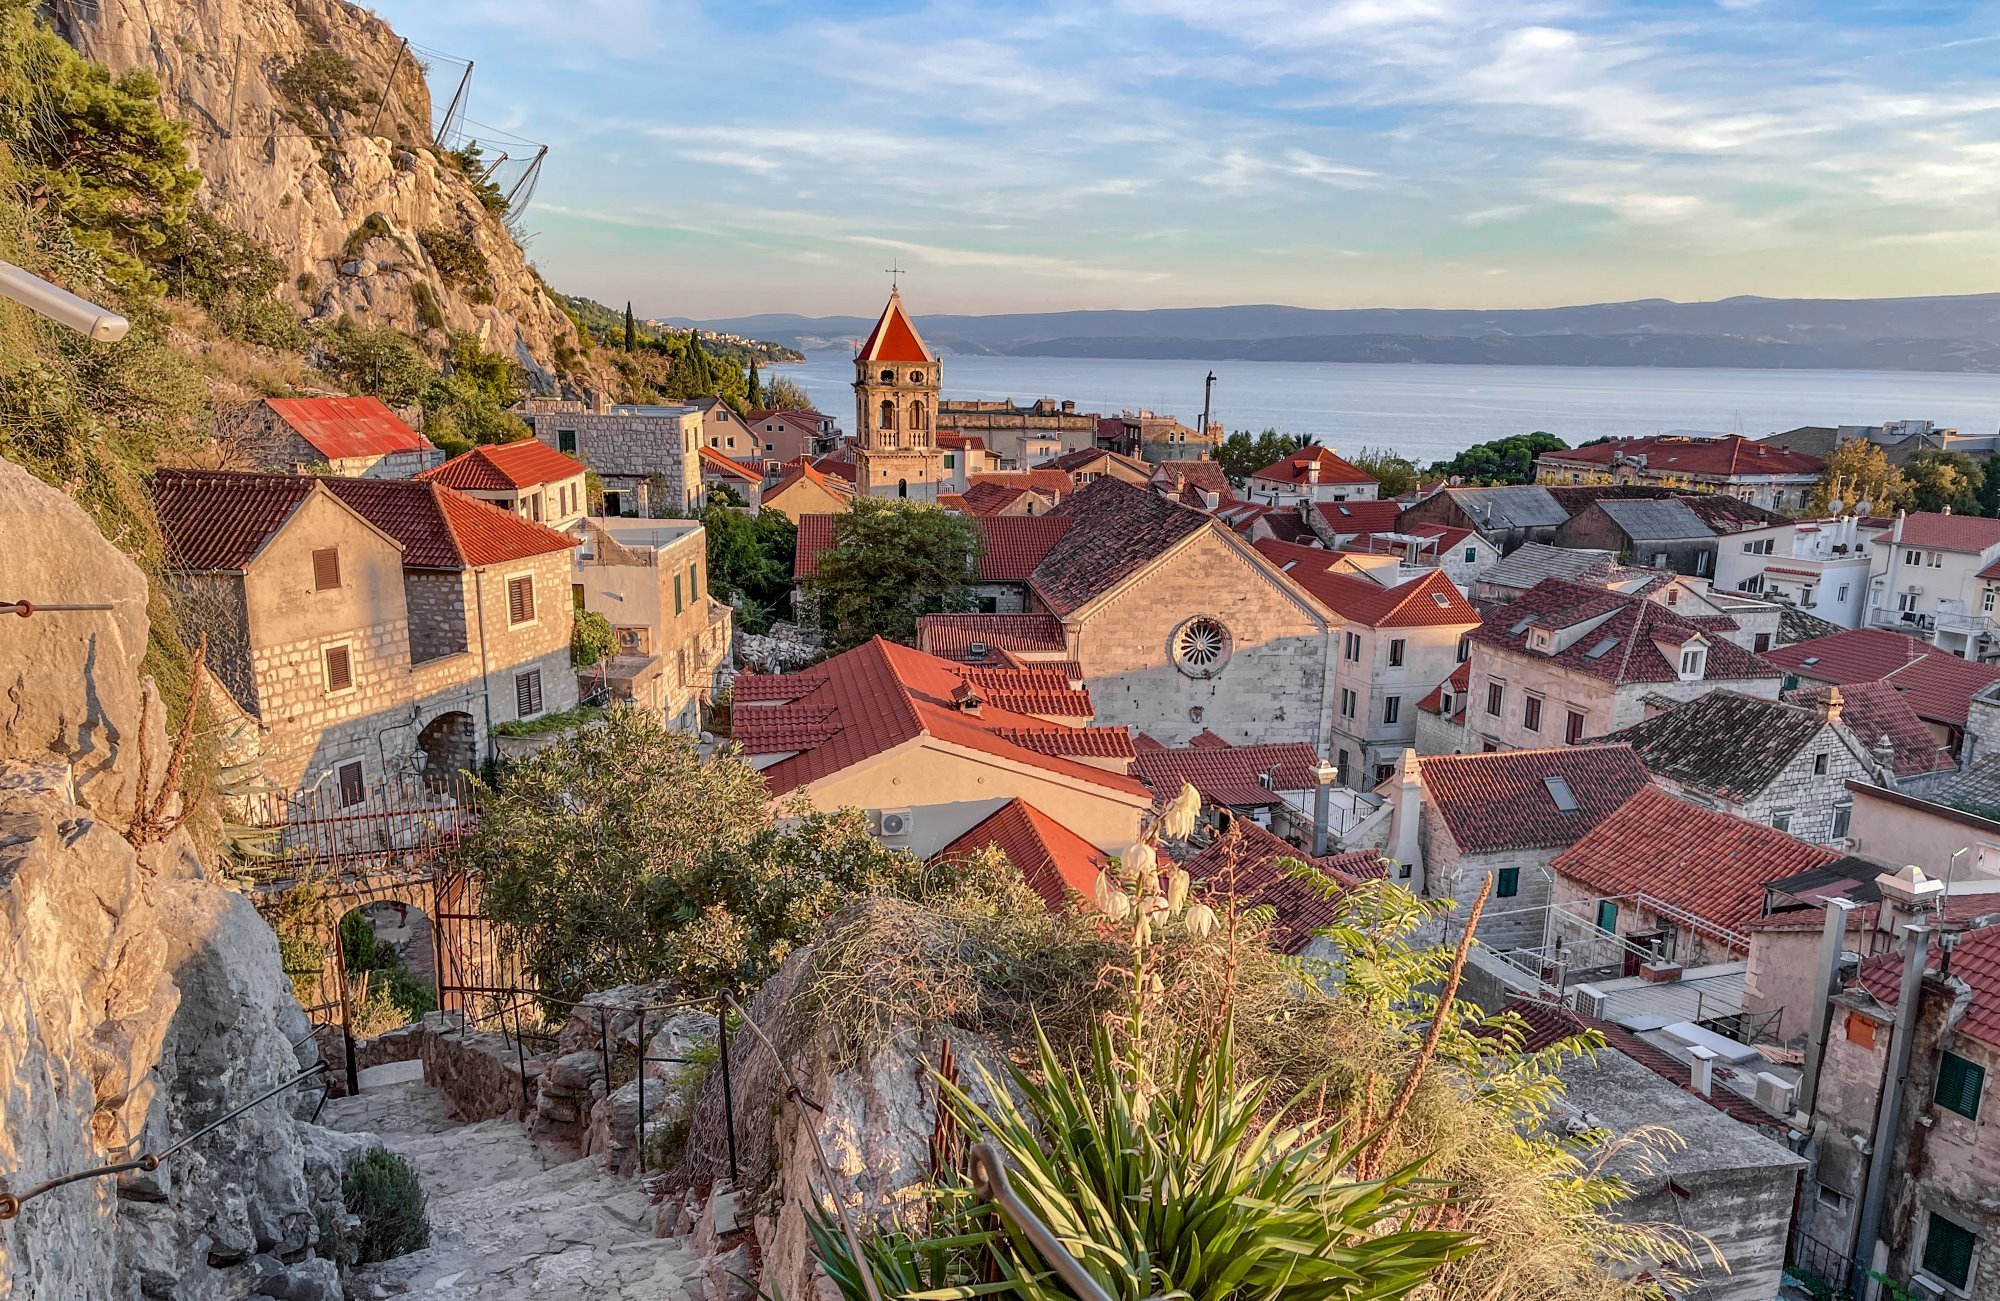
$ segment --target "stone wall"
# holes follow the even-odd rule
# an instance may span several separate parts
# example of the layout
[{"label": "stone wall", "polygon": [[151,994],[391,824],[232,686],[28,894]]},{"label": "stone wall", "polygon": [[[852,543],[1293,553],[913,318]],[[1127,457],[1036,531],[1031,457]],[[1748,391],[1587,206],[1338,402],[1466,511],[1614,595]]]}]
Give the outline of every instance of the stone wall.
[{"label": "stone wall", "polygon": [[454,1118],[467,1123],[502,1117],[524,1122],[541,1073],[546,1069],[546,1059],[518,1052],[516,1043],[500,1033],[463,1029],[462,1020],[456,1013],[427,1013],[419,1038],[425,1082],[438,1090]]},{"label": "stone wall", "polygon": [[405,570],[403,580],[407,610],[410,663],[416,665],[444,656],[465,653],[469,648],[467,575],[462,572],[444,571]]},{"label": "stone wall", "polygon": [[530,411],[525,417],[541,443],[561,451],[564,432],[574,434],[574,450],[569,453],[603,478],[608,488],[632,488],[652,476],[664,476],[673,499],[653,506],[669,505],[683,510],[699,506],[701,498],[699,455],[703,421],[698,409],[659,408],[656,414],[630,409],[615,409],[609,412],[576,411],[553,413]]}]

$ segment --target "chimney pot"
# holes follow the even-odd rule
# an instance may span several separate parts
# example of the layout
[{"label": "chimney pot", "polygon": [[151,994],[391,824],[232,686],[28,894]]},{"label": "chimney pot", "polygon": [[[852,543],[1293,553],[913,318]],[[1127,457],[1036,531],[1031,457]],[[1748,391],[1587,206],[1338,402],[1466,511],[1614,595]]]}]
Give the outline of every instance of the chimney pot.
[{"label": "chimney pot", "polygon": [[1695,1046],[1690,1049],[1691,1058],[1690,1067],[1690,1081],[1692,1089],[1704,1097],[1711,1097],[1713,1082],[1713,1063],[1717,1056],[1714,1051],[1700,1046]]}]

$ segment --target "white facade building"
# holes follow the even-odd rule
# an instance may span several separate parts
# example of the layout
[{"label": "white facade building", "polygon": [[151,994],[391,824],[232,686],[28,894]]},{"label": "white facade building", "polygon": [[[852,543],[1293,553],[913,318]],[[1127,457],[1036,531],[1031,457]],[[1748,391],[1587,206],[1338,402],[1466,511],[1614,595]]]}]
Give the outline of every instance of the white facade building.
[{"label": "white facade building", "polygon": [[1722,539],[1716,567],[1715,585],[1718,589],[1762,596],[1788,603],[1846,629],[1860,628],[1867,612],[1871,547],[1858,517],[1849,515],[1831,519],[1788,521],[1745,530]]}]

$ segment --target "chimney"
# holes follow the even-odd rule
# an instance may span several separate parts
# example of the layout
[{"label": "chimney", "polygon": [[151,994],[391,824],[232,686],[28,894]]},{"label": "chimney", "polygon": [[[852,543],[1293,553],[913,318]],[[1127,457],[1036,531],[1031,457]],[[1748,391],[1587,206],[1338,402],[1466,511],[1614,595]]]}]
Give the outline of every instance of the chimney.
[{"label": "chimney", "polygon": [[1920,913],[1934,907],[1944,891],[1943,881],[1930,877],[1913,863],[1896,872],[1880,874],[1874,879],[1882,898],[1883,907],[1879,911],[1880,928],[1893,935]]},{"label": "chimney", "polygon": [[1952,514],[1952,506],[1948,504],[1943,505],[1941,513],[1948,516]]},{"label": "chimney", "polygon": [[1829,724],[1838,724],[1842,722],[1844,700],[1843,695],[1837,685],[1828,689],[1824,710],[1824,717]]},{"label": "chimney", "polygon": [[602,415],[609,414],[611,407],[607,392],[600,388],[592,391],[590,408],[592,413]]},{"label": "chimney", "polygon": [[964,713],[978,717],[982,712],[982,701],[976,690],[967,682],[962,682],[952,692],[951,698],[955,708]]},{"label": "chimney", "polygon": [[1315,857],[1325,856],[1328,848],[1331,795],[1333,785],[1338,781],[1339,772],[1334,766],[1322,761],[1315,771],[1315,793],[1313,839],[1313,853]]},{"label": "chimney", "polygon": [[1306,463],[1306,478],[1308,486],[1316,486],[1319,481],[1320,467],[1317,457],[1313,457]]},{"label": "chimney", "polygon": [[1392,806],[1388,843],[1388,856],[1407,869],[1419,894],[1427,893],[1421,874],[1423,865],[1419,831],[1423,785],[1420,760],[1414,748],[1405,748],[1398,762],[1395,788],[1389,794]]},{"label": "chimney", "polygon": [[1694,1091],[1704,1097],[1711,1096],[1713,1081],[1713,1063],[1718,1054],[1712,1050],[1701,1046],[1690,1047],[1690,1084]]}]

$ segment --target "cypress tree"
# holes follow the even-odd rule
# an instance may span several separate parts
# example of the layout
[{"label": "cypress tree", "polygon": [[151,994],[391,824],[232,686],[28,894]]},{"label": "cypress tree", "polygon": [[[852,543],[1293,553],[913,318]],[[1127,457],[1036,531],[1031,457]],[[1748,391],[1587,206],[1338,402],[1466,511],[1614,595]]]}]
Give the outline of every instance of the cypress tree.
[{"label": "cypress tree", "polygon": [[636,332],[634,316],[630,300],[625,306],[624,321],[624,350],[629,354],[636,350]]},{"label": "cypress tree", "polygon": [[759,372],[756,360],[753,356],[749,363],[747,386],[747,403],[753,409],[762,407],[762,396]]},{"label": "cypress tree", "polygon": [[2000,457],[1988,458],[1978,492],[1981,514],[1991,517],[2000,517]]}]

